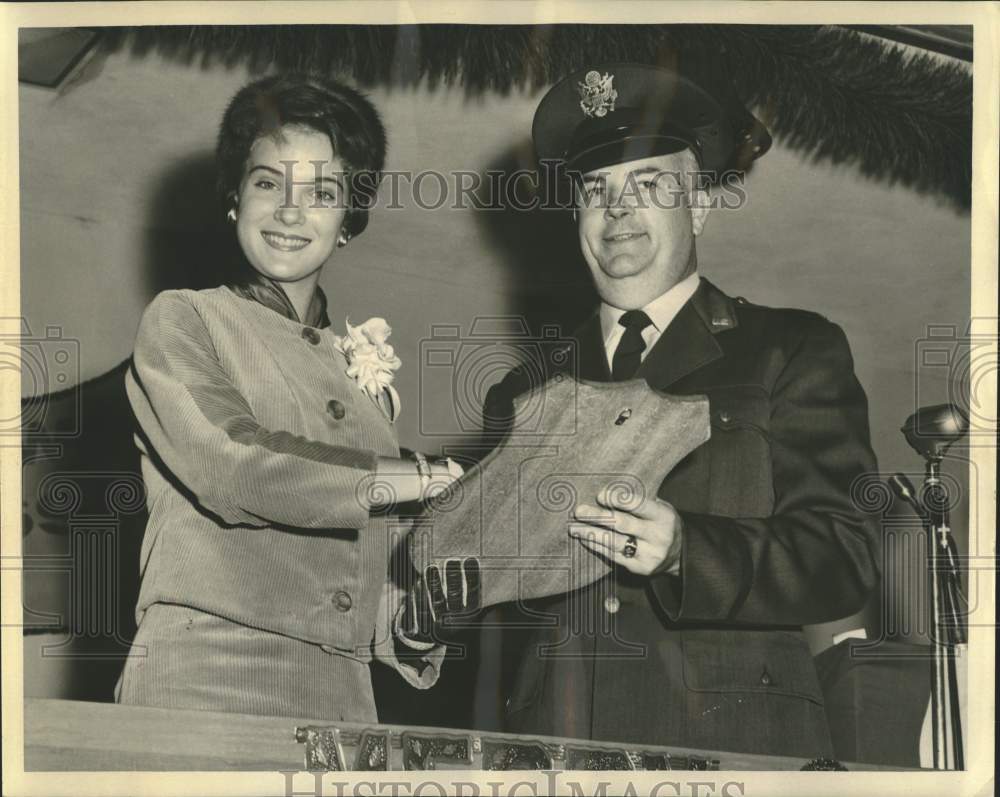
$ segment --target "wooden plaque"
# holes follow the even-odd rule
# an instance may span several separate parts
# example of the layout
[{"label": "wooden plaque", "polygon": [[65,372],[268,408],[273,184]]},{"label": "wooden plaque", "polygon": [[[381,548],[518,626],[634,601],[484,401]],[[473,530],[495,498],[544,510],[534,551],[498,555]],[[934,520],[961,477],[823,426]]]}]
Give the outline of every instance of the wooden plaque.
[{"label": "wooden plaque", "polygon": [[579,382],[563,375],[516,399],[512,430],[498,447],[429,505],[417,523],[410,541],[410,557],[419,571],[432,561],[442,565],[450,558],[478,557],[482,573],[482,606],[567,592],[595,582],[610,570],[608,562],[568,535],[573,509],[579,502],[595,505],[597,493],[607,487],[633,507],[655,498],[661,483],[677,463],[710,437],[709,403],[705,396],[675,397],[653,391],[643,379],[612,383]]}]

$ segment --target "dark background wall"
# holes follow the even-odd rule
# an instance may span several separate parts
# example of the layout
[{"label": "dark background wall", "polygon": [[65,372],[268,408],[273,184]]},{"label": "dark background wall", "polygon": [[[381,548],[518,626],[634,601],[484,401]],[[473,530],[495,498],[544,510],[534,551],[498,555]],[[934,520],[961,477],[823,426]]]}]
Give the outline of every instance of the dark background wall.
[{"label": "dark background wall", "polygon": [[[217,122],[228,97],[248,78],[248,71],[118,53],[95,57],[77,79],[60,91],[20,86],[21,311],[44,358],[66,353],[46,374],[26,366],[25,396],[71,388],[49,402],[34,401],[39,433],[28,432],[24,464],[24,552],[31,560],[25,576],[25,678],[27,694],[107,700],[129,635],[143,517],[119,366],[129,356],[140,313],[157,290],[213,284],[226,225],[212,197],[212,150]],[[916,406],[960,398],[970,309],[970,217],[929,196],[862,177],[850,162],[832,166],[791,151],[779,140],[746,180],[747,203],[738,210],[715,212],[698,244],[700,271],[728,292],[761,304],[812,308],[843,326],[852,344],[858,375],[869,393],[873,441],[883,472],[902,470],[919,479],[922,466],[897,429]],[[562,324],[567,332],[594,299],[568,227],[535,216],[492,210],[417,207],[405,183],[395,210],[385,194],[367,232],[334,256],[322,278],[335,328],[378,314],[388,319],[403,366],[396,383],[404,402],[399,431],[402,445],[434,452],[470,441],[476,429],[454,407],[474,407],[499,371],[482,367],[468,378],[421,365],[437,325],[457,326],[466,336],[477,318],[520,315],[536,333],[544,323]],[[530,121],[541,92],[469,95],[460,88],[420,86],[371,90],[390,131],[389,169],[450,173],[531,167]],[[871,633],[886,624],[901,638],[920,640],[920,551],[896,547],[887,563],[886,592],[861,616],[809,630],[815,651],[829,646],[833,633],[866,625]],[[978,539],[968,540],[967,504],[960,499],[953,518],[960,549],[978,551]],[[966,464],[960,450],[944,466],[964,498]],[[96,596],[84,617],[70,596],[88,588]],[[438,183],[425,179],[424,199],[437,197]],[[471,340],[465,353],[483,356]],[[934,325],[938,341],[926,343]]]}]

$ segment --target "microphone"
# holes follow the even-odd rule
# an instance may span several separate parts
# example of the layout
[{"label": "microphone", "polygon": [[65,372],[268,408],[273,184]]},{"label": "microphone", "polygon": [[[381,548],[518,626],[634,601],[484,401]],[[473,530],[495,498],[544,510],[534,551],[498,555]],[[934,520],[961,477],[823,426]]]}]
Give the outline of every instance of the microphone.
[{"label": "microphone", "polygon": [[901,429],[908,444],[924,458],[938,460],[942,459],[950,446],[969,431],[969,419],[960,408],[953,404],[942,404],[920,408],[906,420]]}]

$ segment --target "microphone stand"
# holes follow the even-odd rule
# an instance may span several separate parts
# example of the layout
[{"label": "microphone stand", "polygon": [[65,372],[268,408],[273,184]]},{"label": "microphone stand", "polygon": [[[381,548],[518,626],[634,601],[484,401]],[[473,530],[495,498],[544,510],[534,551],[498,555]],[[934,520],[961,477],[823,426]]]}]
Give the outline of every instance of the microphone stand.
[{"label": "microphone stand", "polygon": [[968,430],[968,420],[952,404],[921,409],[909,419],[902,429],[909,443],[925,458],[926,468],[922,493],[918,500],[908,479],[899,473],[889,480],[896,494],[910,505],[922,520],[926,535],[928,571],[931,600],[931,632],[933,655],[931,690],[931,713],[934,768],[946,770],[965,769],[956,666],[956,646],[967,643],[958,601],[963,600],[956,547],[951,533],[949,513],[950,495],[941,477],[940,466],[946,449]]}]

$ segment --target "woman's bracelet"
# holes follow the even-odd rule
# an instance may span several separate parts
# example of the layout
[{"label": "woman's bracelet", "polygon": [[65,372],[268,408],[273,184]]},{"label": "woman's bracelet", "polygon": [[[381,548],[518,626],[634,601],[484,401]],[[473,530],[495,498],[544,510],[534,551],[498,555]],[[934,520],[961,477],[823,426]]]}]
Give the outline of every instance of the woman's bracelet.
[{"label": "woman's bracelet", "polygon": [[416,465],[417,473],[420,480],[421,490],[421,496],[425,493],[432,479],[432,472],[427,459],[424,454],[418,451],[412,451],[413,459]]}]

